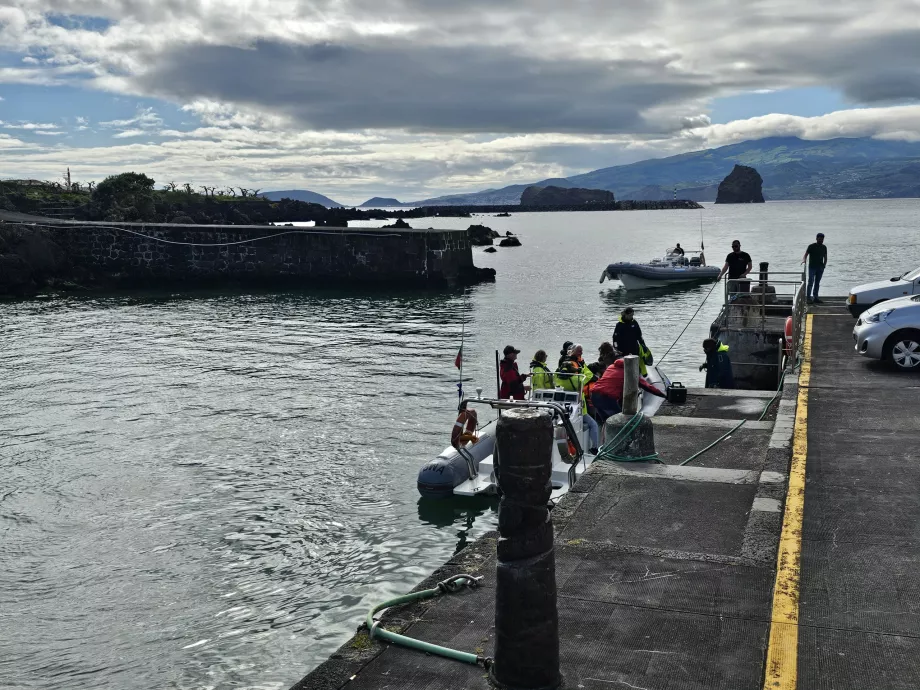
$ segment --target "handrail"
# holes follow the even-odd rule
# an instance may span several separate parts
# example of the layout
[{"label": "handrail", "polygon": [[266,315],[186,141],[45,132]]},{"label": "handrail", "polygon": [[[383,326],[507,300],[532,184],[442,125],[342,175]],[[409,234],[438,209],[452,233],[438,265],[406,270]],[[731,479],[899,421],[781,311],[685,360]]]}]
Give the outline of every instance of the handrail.
[{"label": "handrail", "polygon": [[[480,403],[487,404],[493,409],[504,410],[520,408],[542,408],[551,410],[554,415],[558,414],[569,438],[576,450],[573,466],[582,459],[584,453],[574,428],[571,423],[568,413],[563,406],[553,402],[547,402],[478,398],[464,398],[459,405],[460,411],[464,411],[469,403]],[[578,404],[580,409],[581,400]]]}]

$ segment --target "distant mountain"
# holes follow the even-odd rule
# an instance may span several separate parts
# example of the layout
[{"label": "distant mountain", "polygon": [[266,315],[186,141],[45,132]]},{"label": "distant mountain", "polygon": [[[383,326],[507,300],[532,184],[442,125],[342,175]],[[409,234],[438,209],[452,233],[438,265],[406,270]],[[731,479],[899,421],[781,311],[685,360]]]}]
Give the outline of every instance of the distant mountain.
[{"label": "distant mountain", "polygon": [[285,198],[300,201],[319,204],[328,208],[343,208],[343,205],[321,194],[307,190],[285,190],[281,191],[273,191],[261,193],[260,196],[273,201],[278,201]]},{"label": "distant mountain", "polygon": [[[715,201],[719,182],[738,164],[755,167],[764,180],[763,193],[767,200],[920,197],[920,143],[878,140],[869,138],[839,138],[821,141],[804,140],[794,137],[771,137],[663,158],[604,168],[564,179],[557,178],[536,182],[537,186],[577,187],[612,191],[618,200],[664,200],[676,197],[698,201]],[[532,185],[522,184],[478,192],[438,197],[415,202],[411,205],[471,205],[518,204],[523,190]]]},{"label": "distant mountain", "polygon": [[396,207],[406,205],[394,198],[374,197],[359,205],[362,207],[381,208]]}]

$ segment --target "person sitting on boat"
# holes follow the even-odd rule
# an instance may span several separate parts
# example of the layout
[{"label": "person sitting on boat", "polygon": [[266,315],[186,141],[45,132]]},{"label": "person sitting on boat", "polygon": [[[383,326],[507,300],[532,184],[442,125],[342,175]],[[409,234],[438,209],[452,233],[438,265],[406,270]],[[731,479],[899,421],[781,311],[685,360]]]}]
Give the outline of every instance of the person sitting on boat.
[{"label": "person sitting on boat", "polygon": [[706,362],[699,366],[700,371],[706,370],[705,388],[735,389],[731,362],[728,353],[729,347],[718,340],[708,337],[703,343],[703,349],[706,356]]},{"label": "person sitting on boat", "polygon": [[591,393],[593,385],[601,378],[608,367],[619,357],[619,353],[616,352],[611,343],[605,342],[599,346],[597,361],[587,365],[593,376],[592,380],[586,385],[585,396],[588,408],[588,412],[596,419],[598,418],[597,412],[593,405]]},{"label": "person sitting on boat", "polygon": [[[623,390],[625,378],[625,364],[624,359],[618,357],[606,370],[603,376],[592,386],[592,400],[599,415],[599,421],[605,422],[607,418],[622,411]],[[667,397],[664,393],[641,377],[637,380],[641,388],[658,397]]]},{"label": "person sitting on boat", "polygon": [[588,414],[588,409],[586,397],[586,388],[593,378],[593,374],[582,358],[583,349],[580,344],[575,343],[570,348],[566,357],[562,362],[554,377],[556,384],[565,390],[574,391],[581,390],[581,402],[583,421],[588,430],[590,443],[589,451],[595,454],[598,444],[598,425],[592,416]]},{"label": "person sitting on boat", "polygon": [[509,344],[503,351],[504,356],[499,365],[501,385],[499,395],[500,399],[510,399],[523,400],[528,389],[524,384],[530,374],[521,374],[518,369],[516,358],[520,351]]},{"label": "person sitting on boat", "polygon": [[673,254],[678,254],[684,257],[685,253],[685,252],[681,246],[678,242],[673,250]]},{"label": "person sitting on boat", "polygon": [[541,349],[536,352],[530,364],[531,374],[531,388],[534,390],[545,390],[554,388],[554,381],[552,372],[547,366],[547,353]]},{"label": "person sitting on boat", "polygon": [[560,359],[559,357],[557,368],[562,367],[563,362],[567,359],[570,350],[573,344],[573,341],[565,341],[560,352]]},{"label": "person sitting on boat", "polygon": [[645,343],[642,335],[641,328],[634,317],[634,311],[630,306],[622,311],[620,320],[616,325],[613,333],[612,342],[615,348],[624,355],[635,355],[639,357],[640,373],[643,377],[647,375],[647,365],[652,364],[653,360],[651,352]]}]

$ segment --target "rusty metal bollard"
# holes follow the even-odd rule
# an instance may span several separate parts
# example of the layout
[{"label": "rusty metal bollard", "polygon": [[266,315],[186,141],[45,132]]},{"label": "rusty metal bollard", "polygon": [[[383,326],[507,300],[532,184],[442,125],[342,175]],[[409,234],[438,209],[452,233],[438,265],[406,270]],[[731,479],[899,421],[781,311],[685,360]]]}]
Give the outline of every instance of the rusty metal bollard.
[{"label": "rusty metal bollard", "polygon": [[547,506],[551,491],[551,449],[553,441],[552,421],[548,415],[536,409],[515,409],[503,412],[496,429],[496,476],[502,493],[498,521],[500,536],[497,549],[495,625],[495,656],[490,675],[494,683],[501,687],[522,690],[551,690],[560,686],[559,637],[552,520]]}]

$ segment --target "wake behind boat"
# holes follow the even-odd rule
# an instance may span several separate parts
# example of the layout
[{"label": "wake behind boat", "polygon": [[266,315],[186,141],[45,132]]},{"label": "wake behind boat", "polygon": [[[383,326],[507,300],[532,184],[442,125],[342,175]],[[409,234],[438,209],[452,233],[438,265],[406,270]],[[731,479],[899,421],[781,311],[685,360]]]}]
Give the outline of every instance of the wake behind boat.
[{"label": "wake behind boat", "polygon": [[690,252],[698,255],[690,258],[672,249],[665,253],[662,259],[653,259],[646,263],[621,262],[609,264],[604,270],[599,282],[603,283],[605,279],[621,281],[627,290],[636,290],[695,284],[716,281],[722,269],[714,266],[706,266],[703,252]]}]

